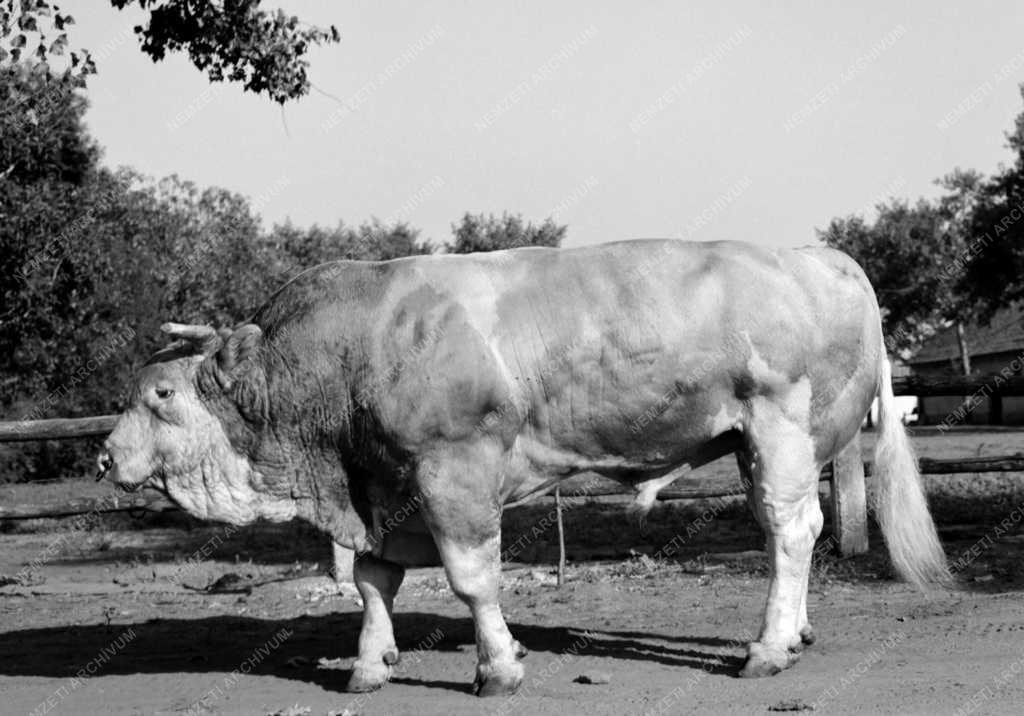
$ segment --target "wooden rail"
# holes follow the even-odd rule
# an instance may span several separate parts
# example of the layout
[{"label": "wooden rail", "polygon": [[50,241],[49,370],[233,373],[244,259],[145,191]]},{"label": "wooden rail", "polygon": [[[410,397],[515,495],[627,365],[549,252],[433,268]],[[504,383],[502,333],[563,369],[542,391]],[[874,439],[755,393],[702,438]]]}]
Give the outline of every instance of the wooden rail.
[{"label": "wooden rail", "polygon": [[12,442],[85,438],[108,435],[112,430],[119,416],[115,415],[67,419],[53,419],[26,421],[0,422],[0,442]]},{"label": "wooden rail", "polygon": [[177,506],[159,493],[153,490],[144,490],[138,493],[115,494],[103,497],[86,497],[73,499],[58,503],[50,502],[22,502],[11,504],[0,505],[0,520],[20,520],[46,518],[60,518],[94,514],[101,514],[141,510],[154,511],[179,510]]}]

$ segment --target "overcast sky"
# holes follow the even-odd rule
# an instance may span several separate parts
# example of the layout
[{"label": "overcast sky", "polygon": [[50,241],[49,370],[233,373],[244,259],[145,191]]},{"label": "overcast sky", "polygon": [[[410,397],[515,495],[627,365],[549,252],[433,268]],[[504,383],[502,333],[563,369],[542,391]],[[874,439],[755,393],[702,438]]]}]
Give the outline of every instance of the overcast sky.
[{"label": "overcast sky", "polygon": [[312,83],[345,103],[316,92],[284,109],[235,85],[212,85],[181,56],[155,64],[140,52],[130,30],[142,15],[116,11],[106,2],[76,0],[62,4],[79,21],[71,45],[92,48],[100,74],[90,79],[88,123],[110,166],[126,164],[154,177],[175,173],[204,185],[218,185],[251,196],[266,225],[289,218],[298,223],[358,223],[373,216],[407,220],[437,242],[450,238],[450,224],[465,211],[516,212],[538,221],[549,215],[569,226],[567,246],[646,236],[683,236],[699,240],[730,238],[777,246],[808,244],[833,216],[865,211],[887,196],[935,195],[934,179],[960,165],[990,172],[1009,158],[1004,135],[1023,106],[1016,85],[1024,79],[1024,5],[1013,2],[732,2],[434,2],[290,2],[282,5],[312,24],[336,24],[343,42],[310,54]]}]

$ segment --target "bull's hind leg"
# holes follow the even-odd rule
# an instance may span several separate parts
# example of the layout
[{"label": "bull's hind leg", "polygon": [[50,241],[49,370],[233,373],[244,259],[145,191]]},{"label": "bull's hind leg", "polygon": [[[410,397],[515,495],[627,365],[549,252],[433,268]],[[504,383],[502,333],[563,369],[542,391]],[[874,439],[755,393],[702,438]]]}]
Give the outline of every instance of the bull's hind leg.
[{"label": "bull's hind leg", "polygon": [[453,592],[469,607],[474,621],[478,660],[473,692],[481,696],[508,695],[517,690],[524,676],[524,669],[519,660],[527,652],[512,636],[502,615],[498,601],[500,576],[500,504],[497,493],[497,479],[489,479],[487,467],[491,462],[486,459],[449,459],[428,466],[421,466],[420,484],[424,499],[423,514],[433,534]]},{"label": "bull's hind leg", "polygon": [[[768,535],[769,525],[766,518],[766,511],[758,507],[758,499],[754,489],[753,477],[754,473],[754,461],[752,453],[748,448],[738,452],[736,456],[741,478],[742,484],[746,491],[746,500],[751,510],[765,534]],[[803,579],[802,597],[798,614],[798,631],[802,644],[795,649],[799,652],[803,646],[810,646],[815,642],[816,638],[808,617],[807,606],[807,594],[810,572],[810,563]],[[815,542],[820,534],[821,528],[819,524],[815,532]],[[815,483],[815,491],[818,489]]]},{"label": "bull's hind leg", "polygon": [[753,479],[749,499],[766,536],[771,569],[769,593],[759,639],[749,645],[747,662],[741,672],[742,676],[764,676],[776,673],[794,664],[804,644],[814,640],[807,617],[806,606],[807,587],[813,547],[822,527],[823,517],[820,509],[817,487],[819,467],[814,457],[813,442],[806,429],[787,412],[771,404],[764,403],[755,407],[747,427],[748,447],[740,457]]},{"label": "bull's hind leg", "polygon": [[357,557],[354,563],[353,574],[354,581],[363,601],[363,621],[359,641],[359,652],[346,690],[353,692],[364,692],[378,689],[390,678],[393,665],[397,663],[399,655],[395,642],[392,623],[392,611],[394,599],[404,577],[405,569],[399,565],[376,557],[367,553]]}]

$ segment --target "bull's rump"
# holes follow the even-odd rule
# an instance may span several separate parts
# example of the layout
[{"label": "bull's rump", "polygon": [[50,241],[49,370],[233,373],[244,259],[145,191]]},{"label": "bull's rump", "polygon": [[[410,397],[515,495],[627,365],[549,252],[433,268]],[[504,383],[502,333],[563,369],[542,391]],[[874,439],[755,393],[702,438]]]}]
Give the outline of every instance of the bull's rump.
[{"label": "bull's rump", "polygon": [[770,251],[739,242],[693,243],[669,240],[639,240],[572,249],[527,249],[460,256],[416,257],[378,264],[360,263],[321,267],[297,279],[296,288],[320,285],[326,299],[333,283],[346,297],[344,305],[321,304],[317,310],[319,330],[341,330],[364,349],[358,385],[351,388],[374,414],[389,443],[412,455],[434,444],[491,435],[510,448],[525,450],[536,467],[557,471],[600,468],[607,473],[658,471],[684,462],[713,437],[738,426],[751,398],[785,391],[802,379],[811,381],[811,430],[835,432],[833,406],[840,392],[862,417],[874,388],[879,341],[877,308],[864,276],[850,259],[825,249]]}]

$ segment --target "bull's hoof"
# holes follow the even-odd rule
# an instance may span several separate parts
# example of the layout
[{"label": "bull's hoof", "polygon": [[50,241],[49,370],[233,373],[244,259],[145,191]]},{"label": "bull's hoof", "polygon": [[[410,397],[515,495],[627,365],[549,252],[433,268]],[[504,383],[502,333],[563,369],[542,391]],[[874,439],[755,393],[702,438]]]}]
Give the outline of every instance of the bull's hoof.
[{"label": "bull's hoof", "polygon": [[473,694],[482,697],[505,696],[513,695],[519,688],[525,674],[523,665],[516,662],[511,664],[505,663],[493,663],[486,666],[482,664],[478,666],[476,678],[473,685]]},{"label": "bull's hoof", "polygon": [[[347,691],[351,693],[362,693],[371,692],[381,688],[390,678],[392,670],[390,665],[385,663],[367,664],[357,661],[354,667],[353,672],[346,687]],[[395,658],[397,662],[397,652]]]},{"label": "bull's hoof", "polygon": [[743,678],[754,678],[770,676],[774,675],[789,667],[799,659],[799,652],[768,647],[756,642],[750,644],[746,663],[738,675]]},{"label": "bull's hoof", "polygon": [[807,646],[814,644],[816,640],[816,636],[813,629],[810,624],[808,624],[802,628],[800,632],[800,638],[802,643]]}]

